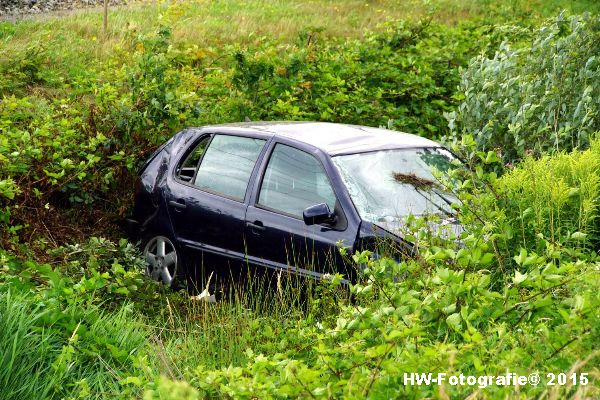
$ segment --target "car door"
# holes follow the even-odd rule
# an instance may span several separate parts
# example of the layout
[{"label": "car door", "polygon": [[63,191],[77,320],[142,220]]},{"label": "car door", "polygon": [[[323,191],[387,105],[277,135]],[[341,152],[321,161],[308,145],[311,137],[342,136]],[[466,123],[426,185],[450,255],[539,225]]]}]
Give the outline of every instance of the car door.
[{"label": "car door", "polygon": [[242,261],[245,254],[244,233],[246,206],[245,200],[249,181],[257,161],[267,140],[260,138],[217,133],[200,137],[184,154],[168,179],[167,203],[175,237],[184,252],[185,262],[188,272],[196,277],[205,275],[204,271],[219,266],[219,272],[228,272],[222,261]]},{"label": "car door", "polygon": [[[313,154],[288,144],[275,143],[261,173],[246,213],[246,232],[248,260],[252,263],[268,267],[275,270],[284,270],[297,272],[301,275],[318,277],[327,272],[346,272],[338,247],[339,242],[352,245],[356,237],[358,227],[354,226],[349,227],[345,215],[329,178],[320,160]],[[324,202],[336,215],[336,222],[332,224],[314,225],[306,225],[302,217],[303,209]]]}]

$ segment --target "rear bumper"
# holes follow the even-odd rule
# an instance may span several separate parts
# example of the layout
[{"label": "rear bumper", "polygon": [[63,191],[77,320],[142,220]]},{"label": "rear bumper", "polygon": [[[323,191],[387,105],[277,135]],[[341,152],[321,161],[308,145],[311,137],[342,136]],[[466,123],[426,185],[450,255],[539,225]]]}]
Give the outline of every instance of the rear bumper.
[{"label": "rear bumper", "polygon": [[141,239],[140,230],[140,223],[136,220],[131,218],[127,218],[122,221],[122,228],[131,242],[136,243]]}]

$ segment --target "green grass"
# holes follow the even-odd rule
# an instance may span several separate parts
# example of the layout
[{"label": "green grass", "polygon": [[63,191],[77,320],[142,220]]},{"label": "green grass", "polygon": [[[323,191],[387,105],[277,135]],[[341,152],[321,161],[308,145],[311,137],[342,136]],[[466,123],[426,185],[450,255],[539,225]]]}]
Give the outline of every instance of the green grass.
[{"label": "green grass", "polygon": [[[198,364],[210,369],[244,366],[249,360],[247,350],[252,348],[256,353],[273,354],[294,348],[300,353],[311,344],[285,334],[307,324],[314,324],[313,318],[338,306],[312,302],[313,287],[305,285],[306,281],[284,276],[270,280],[254,277],[230,286],[228,291],[216,304],[193,300],[184,292],[175,292],[149,284],[126,299],[119,300],[92,291],[88,293],[72,281],[64,265],[57,266],[56,272],[47,274],[53,281],[39,285],[44,279],[34,278],[37,289],[16,282],[29,282],[30,272],[39,270],[35,263],[28,263],[34,269],[22,271],[19,279],[0,280],[0,366],[0,399],[34,398],[39,399],[79,396],[86,398],[138,397],[137,380],[150,381],[161,375],[177,380],[189,380]],[[346,290],[330,296],[343,302]],[[97,261],[101,255],[91,249]],[[312,309],[316,304],[321,304],[318,310]]]},{"label": "green grass", "polygon": [[119,382],[133,370],[132,360],[146,345],[147,331],[138,318],[133,316],[130,307],[125,306],[114,312],[103,311],[94,306],[75,304],[59,310],[50,298],[46,304],[42,301],[36,302],[33,296],[8,290],[0,292],[0,384],[0,399],[40,399],[89,391],[89,397],[104,397],[119,394]]},{"label": "green grass", "polygon": [[266,38],[282,45],[296,42],[303,31],[318,30],[323,38],[360,38],[366,30],[376,30],[386,21],[402,18],[419,18],[432,10],[434,20],[453,25],[468,19],[488,18],[498,22],[519,20],[528,21],[553,15],[562,8],[571,12],[600,11],[600,3],[590,0],[538,0],[534,1],[516,0],[495,1],[485,0],[439,0],[427,5],[421,0],[348,0],[342,1],[320,0],[301,1],[283,0],[261,0],[255,1],[233,0],[194,0],[187,2],[151,1],[124,7],[111,8],[109,15],[109,28],[106,36],[102,31],[102,12],[99,8],[71,12],[29,17],[14,21],[0,22],[0,66],[29,50],[44,50],[48,57],[46,73],[64,77],[73,76],[88,70],[92,63],[106,60],[134,36],[153,31],[163,23],[172,27],[175,42],[196,45],[200,48],[212,48],[217,55],[224,47],[232,44],[245,45],[258,44]]},{"label": "green grass", "polygon": [[[325,323],[341,303],[348,300],[347,289],[323,292],[325,286],[293,276],[273,276],[269,278],[250,273],[247,277],[228,285],[228,290],[215,304],[173,296],[160,298],[162,312],[151,316],[147,320],[152,333],[149,341],[150,359],[156,371],[162,371],[172,379],[185,379],[187,374],[200,364],[209,368],[225,368],[231,366],[243,366],[249,361],[246,352],[251,348],[255,353],[272,354],[295,348],[300,353],[308,344],[286,335],[287,332],[305,325],[315,324],[317,319]],[[318,296],[332,301],[316,300]]]}]

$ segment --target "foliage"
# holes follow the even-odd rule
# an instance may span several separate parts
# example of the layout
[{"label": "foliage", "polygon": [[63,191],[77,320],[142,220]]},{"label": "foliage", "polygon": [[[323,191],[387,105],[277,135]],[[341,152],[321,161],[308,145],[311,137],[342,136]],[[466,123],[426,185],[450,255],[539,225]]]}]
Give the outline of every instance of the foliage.
[{"label": "foliage", "polygon": [[467,25],[452,29],[433,23],[428,19],[414,22],[401,21],[387,24],[382,32],[367,34],[361,41],[349,42],[343,45],[323,43],[318,39],[318,33],[310,32],[297,48],[288,48],[284,56],[277,55],[269,45],[253,54],[247,51],[236,52],[236,62],[232,83],[235,90],[232,95],[238,97],[239,110],[232,110],[230,114],[241,119],[245,116],[259,120],[278,120],[295,119],[353,123],[373,126],[388,125],[401,130],[434,137],[445,132],[445,123],[440,116],[454,105],[454,89],[458,83],[457,67],[466,63],[467,59],[486,43],[487,26],[477,29]]},{"label": "foliage", "polygon": [[[203,8],[177,2],[138,9],[123,9],[105,38],[96,38],[94,13],[48,21],[0,22],[0,105],[0,384],[0,398],[305,398],[540,397],[597,397],[600,285],[597,254],[600,142],[591,134],[598,129],[597,16],[561,16],[537,30],[528,2],[467,1],[431,15],[415,5],[415,19],[390,19],[403,11],[396,7],[383,17],[386,1],[333,3],[329,2],[202,2]],[[236,287],[216,305],[191,300],[186,293],[172,293],[143,277],[141,258],[132,244],[89,236],[113,232],[103,224],[121,217],[127,206],[137,165],[160,143],[182,127],[245,119],[310,119],[386,126],[435,138],[447,133],[466,163],[439,181],[455,190],[460,201],[455,206],[464,232],[447,232],[438,217],[408,218],[406,235],[420,249],[415,259],[400,261],[363,252],[353,255],[361,278],[347,290],[336,274],[307,289],[283,278]],[[508,371],[520,373],[544,372],[589,373],[591,384],[544,387],[407,386],[402,380],[406,371],[498,375]],[[276,15],[292,5],[329,16],[323,27],[281,23]],[[362,34],[363,26],[375,19],[387,22]],[[262,35],[263,27],[278,24],[280,32]],[[244,21],[237,9],[258,14]],[[198,10],[213,13],[198,24]],[[451,117],[450,129],[440,115],[445,111]],[[330,35],[350,31],[345,41]],[[542,4],[547,13],[559,0]],[[474,13],[477,19],[453,23]],[[576,8],[587,2],[563,3]]]},{"label": "foliage", "polygon": [[[52,259],[52,263],[39,263],[32,260],[23,261],[9,253],[2,253],[1,257],[3,274],[0,278],[0,284],[26,292],[33,291],[44,297],[56,302],[67,304],[83,303],[101,305],[105,308],[120,307],[129,296],[137,296],[140,302],[136,306],[143,310],[146,306],[145,301],[155,300],[158,294],[154,294],[151,298],[144,298],[139,294],[155,292],[157,286],[143,277],[142,261],[139,257],[137,248],[123,239],[118,246],[105,239],[91,238],[88,243],[72,245],[49,250],[49,255]],[[55,268],[51,264],[59,264],[61,268]]]},{"label": "foliage", "polygon": [[507,255],[521,249],[538,254],[552,252],[557,259],[576,260],[589,257],[595,253],[598,243],[597,219],[599,215],[600,183],[598,176],[600,165],[598,154],[598,139],[592,139],[590,149],[583,151],[577,150],[544,156],[538,159],[528,157],[516,167],[508,170],[499,177],[495,171],[502,169],[502,162],[495,151],[482,152],[477,150],[474,138],[465,134],[460,141],[451,145],[454,150],[461,153],[467,167],[453,171],[453,180],[444,180],[448,188],[461,191],[461,206],[465,225],[482,227],[477,237],[485,238],[493,245],[497,268],[495,272],[500,276],[507,273],[511,274],[518,265],[512,257]]},{"label": "foliage", "polygon": [[549,152],[587,147],[592,134],[600,129],[600,89],[599,44],[600,20],[597,15],[567,16],[561,14],[537,30],[531,46],[520,49],[512,49],[507,42],[503,44],[493,58],[482,56],[473,59],[461,77],[461,91],[466,94],[457,111],[447,115],[455,136],[463,132],[474,134],[479,149],[499,151],[505,163],[511,163],[524,157],[528,154],[539,155]]},{"label": "foliage", "polygon": [[[214,398],[418,398],[435,396],[465,397],[477,391],[486,397],[523,394],[529,397],[541,394],[545,387],[526,386],[505,388],[492,385],[485,387],[441,385],[408,385],[402,380],[405,372],[423,372],[472,375],[501,375],[508,371],[528,375],[533,371],[540,371],[543,381],[548,380],[542,371],[597,374],[598,353],[593,350],[600,335],[597,322],[600,299],[597,290],[600,277],[595,262],[554,262],[552,254],[539,256],[522,251],[517,262],[526,269],[508,276],[500,290],[491,289],[492,275],[488,269],[492,263],[491,250],[485,241],[471,238],[473,231],[464,235],[465,246],[456,252],[451,239],[442,248],[422,243],[422,258],[398,263],[386,258],[373,260],[367,251],[354,256],[356,262],[366,266],[364,281],[351,287],[356,303],[343,305],[333,325],[302,326],[288,334],[300,338],[309,345],[303,353],[294,349],[267,355],[248,349],[249,364],[214,370],[201,365],[189,372],[188,384],[157,379],[156,387],[146,391],[145,398],[160,398],[171,390],[184,390],[188,399]],[[555,387],[551,389],[555,396],[577,395],[595,397],[598,387],[589,384],[570,387]],[[403,279],[389,279],[400,275]]]},{"label": "foliage", "polygon": [[498,183],[498,190],[502,192],[505,200],[506,220],[510,225],[509,232],[514,239],[511,243],[514,249],[519,245],[526,248],[543,237],[553,243],[564,243],[570,240],[573,244],[590,245],[596,249],[599,242],[597,223],[599,214],[600,186],[600,141],[594,139],[589,150],[558,154],[552,157],[546,155],[538,159],[526,158],[520,166],[504,175]]},{"label": "foliage", "polygon": [[140,35],[131,41],[132,51],[130,65],[126,62],[116,71],[117,77],[114,82],[109,81],[103,84],[97,95],[98,113],[101,117],[101,122],[105,125],[104,130],[114,133],[115,145],[120,149],[124,149],[127,145],[145,143],[159,144],[166,139],[165,134],[170,133],[193,121],[200,114],[199,99],[197,92],[199,79],[192,67],[196,59],[173,49],[171,45],[171,30],[163,25],[155,34],[146,36]]}]

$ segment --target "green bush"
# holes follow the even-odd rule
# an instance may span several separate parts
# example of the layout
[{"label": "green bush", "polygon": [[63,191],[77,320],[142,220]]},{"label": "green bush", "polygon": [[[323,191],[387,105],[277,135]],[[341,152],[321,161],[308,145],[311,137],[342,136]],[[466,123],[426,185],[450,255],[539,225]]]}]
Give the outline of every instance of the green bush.
[{"label": "green bush", "polygon": [[[513,274],[516,269],[523,268],[521,255],[515,256],[519,251],[532,253],[528,260],[533,261],[538,254],[552,253],[555,260],[572,261],[593,258],[596,254],[600,240],[597,227],[600,202],[600,141],[592,138],[590,150],[576,150],[543,156],[537,159],[529,156],[514,168],[503,170],[502,161],[495,151],[482,152],[477,150],[475,140],[471,135],[464,135],[459,142],[454,143],[452,148],[463,153],[466,168],[458,168],[451,172],[452,180],[443,179],[449,189],[459,191],[461,202],[459,207],[464,226],[477,227],[472,236],[474,240],[484,240],[494,249],[494,282],[498,287],[504,284],[504,276]],[[497,170],[505,171],[498,177]]]},{"label": "green bush", "polygon": [[474,59],[464,71],[461,78],[460,91],[464,93],[464,99],[456,111],[447,115],[455,137],[464,132],[473,134],[480,149],[499,151],[505,163],[512,163],[530,154],[538,156],[546,153],[577,148],[584,149],[589,145],[591,135],[600,129],[600,43],[600,19],[597,15],[567,16],[562,14],[537,30],[530,46],[514,49],[504,42],[493,58],[481,56]]},{"label": "green bush", "polygon": [[[428,249],[422,260],[396,263],[388,259],[371,261],[367,252],[356,256],[356,261],[367,265],[365,283],[351,287],[358,304],[343,306],[333,326],[304,326],[286,333],[302,339],[309,346],[302,354],[293,349],[266,356],[248,349],[249,364],[213,370],[201,365],[187,373],[188,383],[172,382],[160,377],[145,394],[145,398],[160,398],[174,389],[181,391],[190,399],[213,398],[380,398],[466,397],[476,392],[485,397],[516,396],[536,397],[545,391],[546,371],[586,373],[587,384],[570,387],[558,386],[550,389],[555,396],[577,395],[591,397],[598,395],[598,388],[592,381],[598,372],[595,345],[600,338],[597,321],[600,298],[597,291],[600,276],[593,263],[575,263],[547,264],[544,258],[529,264],[529,273],[508,276],[505,288],[497,291],[490,288],[491,278],[485,249],[467,246],[458,253],[448,247]],[[540,371],[544,383],[539,386],[504,387],[491,385],[487,387],[440,385],[408,385],[403,381],[404,373],[420,372],[473,375],[503,375],[507,371],[528,375],[533,371]],[[467,256],[480,259],[471,273],[457,267],[456,261]],[[399,281],[391,280],[389,275],[405,277]]]},{"label": "green bush", "polygon": [[131,151],[128,146],[146,146],[159,144],[178,130],[193,122],[199,115],[201,111],[198,93],[199,78],[192,68],[195,58],[172,47],[170,28],[162,27],[154,34],[132,38],[126,49],[118,54],[121,59],[121,65],[115,65],[115,70],[106,71],[110,76],[97,92],[96,101],[99,123],[103,124],[103,131],[112,132],[113,144],[117,149]]}]

